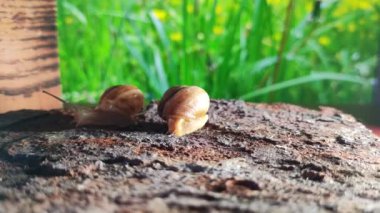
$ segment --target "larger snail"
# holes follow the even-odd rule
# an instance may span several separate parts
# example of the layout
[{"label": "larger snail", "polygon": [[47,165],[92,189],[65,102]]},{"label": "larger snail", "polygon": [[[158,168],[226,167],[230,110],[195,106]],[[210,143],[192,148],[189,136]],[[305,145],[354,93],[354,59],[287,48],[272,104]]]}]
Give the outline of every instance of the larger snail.
[{"label": "larger snail", "polygon": [[171,88],[167,90],[159,103],[158,108],[158,115],[168,122],[168,129],[169,133],[179,137],[193,132],[203,127],[206,123],[208,119],[207,113],[210,105],[210,100],[208,95],[206,91],[199,87],[195,86],[177,86]]},{"label": "larger snail", "polygon": [[44,92],[63,102],[65,112],[73,116],[77,126],[90,125],[101,125],[106,126],[110,125],[115,126],[126,126],[130,124],[135,122],[139,113],[143,110],[144,100],[144,96],[142,92],[137,87],[129,85],[119,85],[108,88],[102,95],[98,104],[95,108],[86,107],[78,105],[71,104],[45,91]]}]

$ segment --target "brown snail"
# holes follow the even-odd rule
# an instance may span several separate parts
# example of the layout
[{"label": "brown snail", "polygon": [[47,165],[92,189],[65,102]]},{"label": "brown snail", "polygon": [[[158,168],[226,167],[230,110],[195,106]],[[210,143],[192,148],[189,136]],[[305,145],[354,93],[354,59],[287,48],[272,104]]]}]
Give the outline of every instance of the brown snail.
[{"label": "brown snail", "polygon": [[178,136],[182,136],[193,132],[203,127],[206,123],[208,119],[207,113],[209,108],[210,102],[209,96],[206,91],[199,87],[195,86],[177,86],[171,88],[167,90],[159,103],[158,108],[158,113],[160,117],[167,121],[168,125],[168,129],[169,133]]},{"label": "brown snail", "polygon": [[64,103],[64,111],[73,116],[77,126],[90,125],[115,126],[125,126],[135,122],[139,113],[143,110],[144,100],[144,96],[142,92],[137,87],[128,85],[117,85],[109,88],[103,93],[97,106],[94,108],[71,104],[43,90],[43,92],[48,94],[61,101]]}]

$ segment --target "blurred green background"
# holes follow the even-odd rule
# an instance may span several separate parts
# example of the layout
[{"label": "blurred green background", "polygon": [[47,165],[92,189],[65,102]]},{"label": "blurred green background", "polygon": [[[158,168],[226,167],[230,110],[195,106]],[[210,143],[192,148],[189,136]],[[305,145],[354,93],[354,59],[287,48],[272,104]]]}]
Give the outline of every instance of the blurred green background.
[{"label": "blurred green background", "polygon": [[321,2],[314,0],[165,0],[156,1],[142,0],[58,0],[59,49],[64,97],[69,101],[94,103],[107,87],[117,84],[134,84],[145,92],[147,100],[158,99],[168,87],[179,84],[200,86],[207,90],[212,98],[240,99],[257,102],[287,102],[305,105],[322,104],[367,104],[371,102],[377,55],[380,38],[380,0],[325,0]]}]

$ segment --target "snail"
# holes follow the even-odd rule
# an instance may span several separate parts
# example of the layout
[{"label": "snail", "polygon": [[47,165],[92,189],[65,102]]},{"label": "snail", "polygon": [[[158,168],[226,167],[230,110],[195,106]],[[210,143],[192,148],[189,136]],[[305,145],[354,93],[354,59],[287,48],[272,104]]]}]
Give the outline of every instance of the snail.
[{"label": "snail", "polygon": [[158,113],[160,117],[167,121],[168,125],[168,129],[169,133],[179,137],[193,132],[201,128],[207,123],[208,117],[207,113],[209,108],[210,102],[209,96],[206,91],[199,87],[195,86],[178,86],[170,88],[166,91],[159,103],[158,108]]},{"label": "snail", "polygon": [[144,100],[144,95],[137,87],[128,85],[119,85],[108,88],[102,95],[98,104],[95,108],[88,107],[69,103],[64,100],[45,91],[43,92],[51,96],[64,103],[64,111],[73,116],[77,126],[90,125],[113,126],[125,126],[135,122],[139,113],[143,110]]}]

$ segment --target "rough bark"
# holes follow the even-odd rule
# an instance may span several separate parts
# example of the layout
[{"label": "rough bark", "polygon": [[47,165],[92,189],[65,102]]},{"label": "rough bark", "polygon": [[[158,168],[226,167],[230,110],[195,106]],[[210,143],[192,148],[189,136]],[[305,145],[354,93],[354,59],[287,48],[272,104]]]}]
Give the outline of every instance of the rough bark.
[{"label": "rough bark", "polygon": [[56,35],[56,4],[55,0],[0,0],[0,104],[0,113],[20,109],[50,109],[62,107],[60,103],[56,101],[47,99],[45,94],[39,92],[43,89],[48,91],[58,96],[60,95],[60,85],[58,67],[58,59]]},{"label": "rough bark", "polygon": [[233,212],[241,211],[254,212],[369,212],[380,211],[380,144],[378,139],[363,125],[350,116],[331,108],[311,110],[291,105],[281,104],[269,105],[220,100],[212,101],[209,121],[203,129],[192,134],[178,138],[166,134],[165,124],[157,115],[157,105],[152,103],[142,117],[141,123],[126,129],[102,128],[74,128],[71,118],[55,112],[46,113],[34,119],[8,125],[1,131],[0,190],[0,212],[19,211],[23,212],[42,211],[67,212],[95,211],[118,212],[206,212],[210,211]]}]

